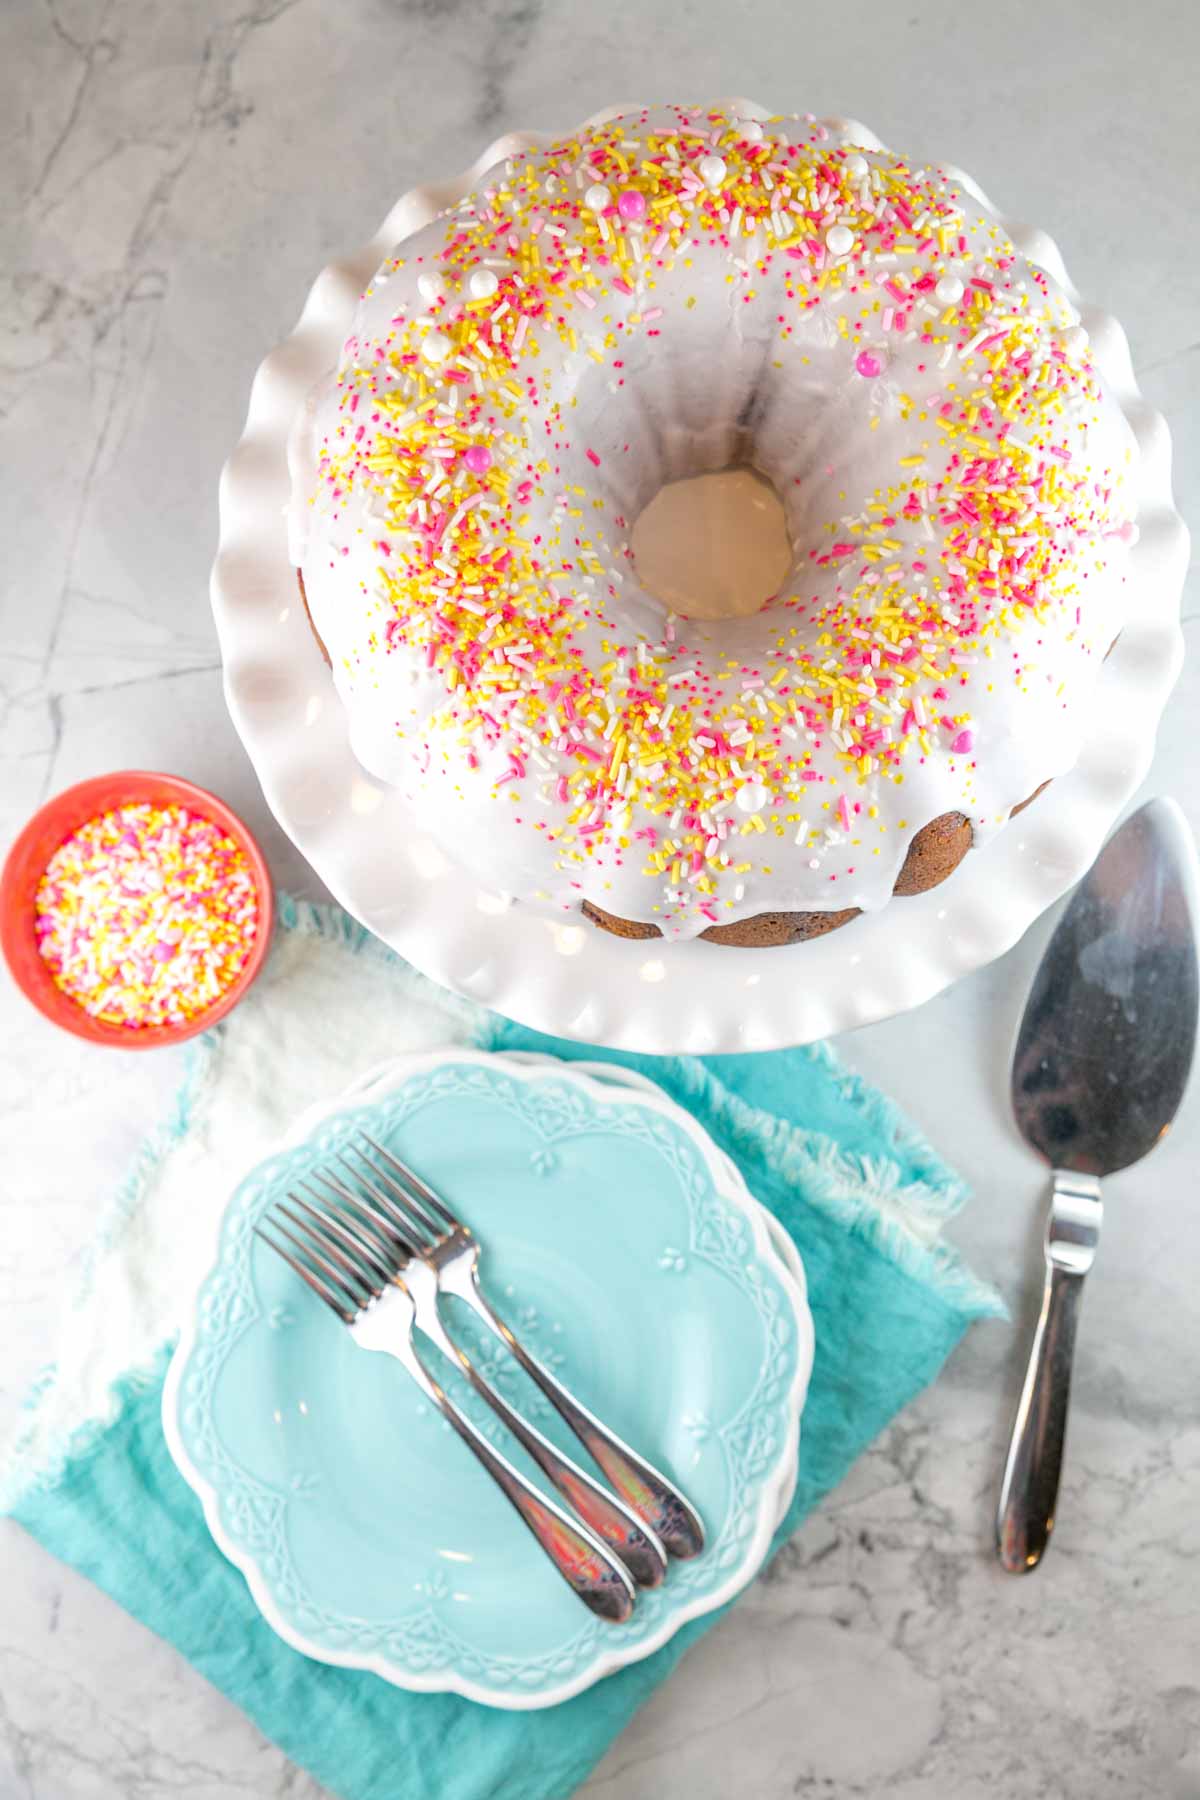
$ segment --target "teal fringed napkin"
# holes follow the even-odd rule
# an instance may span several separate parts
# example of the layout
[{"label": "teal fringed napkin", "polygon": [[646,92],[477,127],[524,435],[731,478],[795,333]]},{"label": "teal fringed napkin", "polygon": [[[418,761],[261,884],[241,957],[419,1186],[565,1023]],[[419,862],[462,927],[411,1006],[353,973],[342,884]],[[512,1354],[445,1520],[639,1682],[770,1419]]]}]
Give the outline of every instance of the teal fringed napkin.
[{"label": "teal fringed napkin", "polygon": [[210,1542],[198,1502],[171,1464],[158,1411],[171,1330],[202,1272],[188,1263],[189,1222],[216,1204],[296,1111],[395,1053],[443,1042],[621,1061],[650,1077],[700,1120],[795,1239],[806,1265],[817,1352],[803,1423],[798,1488],[775,1542],[780,1545],[890,1419],[933,1378],[971,1320],[1000,1308],[937,1236],[965,1196],[959,1181],[887,1100],[844,1069],[827,1048],[701,1059],[620,1056],[546,1038],[439,993],[343,915],[283,901],[280,937],[264,976],[244,1005],[196,1047],[173,1115],[147,1144],[127,1184],[102,1222],[84,1288],[73,1307],[60,1361],[35,1394],[2,1503],[32,1534],[177,1648],[292,1758],[345,1800],[560,1800],[584,1779],[642,1702],[719,1614],[689,1625],[662,1651],[553,1710],[505,1714],[447,1695],[404,1694],[374,1676],[317,1665],[282,1644],[259,1617],[242,1578]]}]

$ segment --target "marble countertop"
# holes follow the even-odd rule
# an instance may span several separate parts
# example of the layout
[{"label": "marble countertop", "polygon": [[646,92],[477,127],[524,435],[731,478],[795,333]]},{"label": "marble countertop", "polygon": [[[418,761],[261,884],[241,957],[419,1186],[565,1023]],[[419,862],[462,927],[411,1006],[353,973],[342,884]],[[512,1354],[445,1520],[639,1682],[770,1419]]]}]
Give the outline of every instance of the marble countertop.
[{"label": "marble countertop", "polygon": [[[753,1],[736,15],[716,0],[609,0],[604,7],[526,0],[319,4],[319,0],[9,0],[0,13],[0,89],[6,141],[0,370],[5,594],[0,602],[0,843],[45,795],[105,767],[174,768],[221,792],[259,831],[282,884],[314,893],[313,878],[270,819],[226,713],[205,586],[215,538],[216,472],[239,432],[253,368],[290,325],[315,270],[366,234],[412,181],[461,168],[505,126],[561,127],[612,101],[745,92],[786,109],[852,112],[913,154],[961,161],[1011,214],[1041,221],[1057,236],[1080,288],[1124,321],[1145,390],[1174,428],[1180,508],[1200,520],[1200,242],[1194,218],[1194,78],[1200,62],[1200,11],[1182,1],[1046,0],[1036,9],[954,1]],[[1008,956],[918,1012],[847,1039],[845,1057],[901,1100],[976,1190],[953,1236],[1011,1301],[1015,1325],[982,1325],[615,1746],[585,1791],[624,1800],[878,1796],[899,1800],[1193,1800],[1200,1795],[1200,1214],[1194,1205],[1200,1110],[1195,1100],[1154,1160],[1111,1182],[1105,1238],[1085,1304],[1066,1480],[1052,1554],[1033,1579],[1003,1577],[989,1550],[1000,1457],[1040,1280],[1041,1177],[1004,1116],[1006,1048],[1047,924]],[[171,1651],[10,1525],[0,1529],[0,1800],[316,1800],[318,1791]],[[52,1344],[52,1297],[177,1065],[165,1053],[112,1068],[113,1114],[86,1149],[86,1179],[64,1181],[61,1159],[0,1157],[0,1433]],[[1175,792],[1200,830],[1200,588],[1193,579],[1185,612],[1192,656],[1170,710],[1146,792]],[[0,984],[0,1087],[32,1067],[52,1092],[78,1077],[80,1056]]]}]

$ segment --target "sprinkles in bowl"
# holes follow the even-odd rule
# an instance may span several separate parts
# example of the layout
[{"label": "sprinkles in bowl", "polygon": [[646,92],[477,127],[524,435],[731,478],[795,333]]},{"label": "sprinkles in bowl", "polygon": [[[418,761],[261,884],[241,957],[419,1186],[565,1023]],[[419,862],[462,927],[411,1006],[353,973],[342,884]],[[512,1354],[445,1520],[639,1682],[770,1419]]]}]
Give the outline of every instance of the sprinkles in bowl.
[{"label": "sprinkles in bowl", "polygon": [[241,973],[252,951],[259,925],[258,889],[247,854],[218,824],[181,804],[136,802],[115,806],[85,821],[69,834],[50,857],[36,892],[34,925],[38,949],[57,987],[95,1019],[132,1030],[190,1023],[208,1011]]}]

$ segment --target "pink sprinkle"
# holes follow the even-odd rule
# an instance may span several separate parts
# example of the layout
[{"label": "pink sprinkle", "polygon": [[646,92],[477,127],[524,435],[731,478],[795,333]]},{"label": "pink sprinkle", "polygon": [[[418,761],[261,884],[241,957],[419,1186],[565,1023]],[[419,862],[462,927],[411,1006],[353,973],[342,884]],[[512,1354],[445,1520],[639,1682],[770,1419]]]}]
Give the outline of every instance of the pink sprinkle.
[{"label": "pink sprinkle", "polygon": [[614,278],[612,286],[625,295],[632,295],[634,290],[630,284],[622,277],[619,276]]},{"label": "pink sprinkle", "polygon": [[855,359],[855,369],[863,378],[875,378],[881,374],[885,366],[885,362],[881,354],[868,350],[862,350]]},{"label": "pink sprinkle", "polygon": [[967,728],[958,733],[952,741],[950,748],[954,754],[966,754],[970,752],[973,746],[973,733]]},{"label": "pink sprinkle", "polygon": [[653,307],[646,310],[643,315],[644,322],[651,322],[663,316],[663,307]]},{"label": "pink sprinkle", "polygon": [[560,775],[556,784],[555,795],[557,801],[561,804],[566,804],[569,799],[569,786],[565,775]]},{"label": "pink sprinkle", "polygon": [[618,197],[617,209],[622,219],[629,221],[636,221],[644,218],[647,210],[646,198],[639,190],[630,188],[622,191]]},{"label": "pink sprinkle", "polygon": [[467,468],[473,473],[479,475],[485,474],[491,466],[493,460],[491,450],[484,444],[473,444],[465,451],[463,460]]},{"label": "pink sprinkle", "polygon": [[851,827],[851,816],[847,796],[843,793],[840,797],[838,803],[838,816],[844,830],[849,831]]},{"label": "pink sprinkle", "polygon": [[586,453],[588,459],[594,466],[599,466],[601,460],[599,456],[593,449],[589,448]]}]

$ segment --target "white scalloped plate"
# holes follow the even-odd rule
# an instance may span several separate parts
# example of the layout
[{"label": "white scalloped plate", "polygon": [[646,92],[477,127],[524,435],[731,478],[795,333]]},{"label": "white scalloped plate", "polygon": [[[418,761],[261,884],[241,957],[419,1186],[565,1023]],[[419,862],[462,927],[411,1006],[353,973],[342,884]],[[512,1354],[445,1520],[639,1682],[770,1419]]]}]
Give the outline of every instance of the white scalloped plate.
[{"label": "white scalloped plate", "polygon": [[[1130,557],[1131,616],[1101,675],[1094,726],[1075,769],[936,890],[900,901],[824,938],[785,949],[743,950],[692,942],[661,947],[623,940],[589,926],[554,922],[489,894],[415,830],[402,796],[367,777],[350,752],[345,716],[300,607],[286,540],[288,428],[310,388],[336,360],[361,289],[396,243],[463,196],[488,166],[546,137],[516,133],[499,139],[458,179],[413,189],[397,203],[372,241],[318,276],[295,332],[259,366],[243,436],[222,475],[221,538],[211,586],[230,711],[276,818],[343,906],[428,976],[530,1026],[564,1036],[651,1053],[763,1050],[809,1041],[903,1012],[1004,952],[1088,867],[1116,816],[1149,768],[1158,721],[1181,664],[1180,599],[1188,552],[1187,532],[1172,502],[1168,428],[1137,390],[1123,331],[1111,317],[1079,300],[1053,242],[1040,231],[1002,220],[1022,252],[1053,275],[1080,306],[1098,363],[1118,397],[1141,448],[1137,519],[1140,535]],[[726,103],[744,115],[767,118],[768,109],[739,98]],[[952,170],[981,199],[976,184]]]}]

